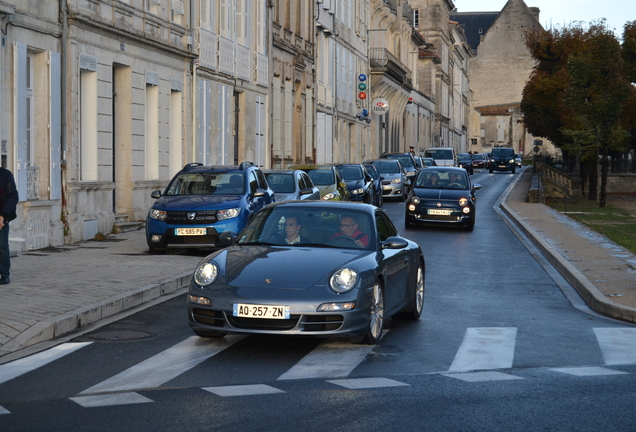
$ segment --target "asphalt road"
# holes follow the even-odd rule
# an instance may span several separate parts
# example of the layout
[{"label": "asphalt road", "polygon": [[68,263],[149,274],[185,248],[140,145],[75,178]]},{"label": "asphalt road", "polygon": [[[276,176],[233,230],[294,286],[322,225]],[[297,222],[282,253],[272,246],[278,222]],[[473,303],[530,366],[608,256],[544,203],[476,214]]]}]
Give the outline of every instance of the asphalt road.
[{"label": "asphalt road", "polygon": [[423,318],[417,322],[390,320],[384,337],[376,347],[315,339],[256,336],[231,336],[217,342],[194,337],[186,322],[185,296],[178,297],[78,337],[42,356],[69,353],[38,365],[34,357],[16,377],[17,364],[0,365],[0,431],[212,431],[281,431],[475,430],[500,431],[555,430],[634,430],[636,422],[636,360],[631,360],[636,349],[628,337],[635,327],[575,309],[556,283],[492,208],[512,179],[510,173],[476,173],[472,181],[479,184],[476,230],[425,228],[403,230],[404,203],[387,201],[385,208],[403,235],[421,244],[426,258],[426,297]]}]

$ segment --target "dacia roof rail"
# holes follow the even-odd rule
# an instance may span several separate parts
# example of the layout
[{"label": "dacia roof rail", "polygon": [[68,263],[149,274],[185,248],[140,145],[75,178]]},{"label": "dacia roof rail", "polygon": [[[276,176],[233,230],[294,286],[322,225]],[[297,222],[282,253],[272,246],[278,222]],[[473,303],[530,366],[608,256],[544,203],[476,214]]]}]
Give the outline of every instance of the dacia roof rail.
[{"label": "dacia roof rail", "polygon": [[239,165],[239,169],[241,170],[245,170],[247,167],[251,166],[255,166],[255,164],[253,162],[245,161]]},{"label": "dacia roof rail", "polygon": [[202,166],[203,166],[203,163],[187,163],[182,170],[183,171],[188,171],[195,167]]}]

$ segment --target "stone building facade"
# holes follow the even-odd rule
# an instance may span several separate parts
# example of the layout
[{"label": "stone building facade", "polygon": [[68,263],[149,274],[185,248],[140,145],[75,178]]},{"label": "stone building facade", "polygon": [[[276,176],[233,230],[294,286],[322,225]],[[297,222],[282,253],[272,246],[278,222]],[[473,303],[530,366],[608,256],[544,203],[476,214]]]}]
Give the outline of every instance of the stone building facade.
[{"label": "stone building facade", "polygon": [[539,8],[529,8],[523,0],[509,0],[499,13],[469,12],[454,12],[450,18],[464,25],[468,40],[477,41],[476,55],[471,62],[470,79],[472,95],[469,125],[470,149],[477,153],[488,153],[495,147],[513,147],[517,153],[528,156],[536,148],[540,153],[554,155],[554,147],[546,140],[537,140],[526,131],[519,108],[523,90],[530,76],[535,63],[525,44],[525,36],[527,32],[543,30],[539,20]]}]

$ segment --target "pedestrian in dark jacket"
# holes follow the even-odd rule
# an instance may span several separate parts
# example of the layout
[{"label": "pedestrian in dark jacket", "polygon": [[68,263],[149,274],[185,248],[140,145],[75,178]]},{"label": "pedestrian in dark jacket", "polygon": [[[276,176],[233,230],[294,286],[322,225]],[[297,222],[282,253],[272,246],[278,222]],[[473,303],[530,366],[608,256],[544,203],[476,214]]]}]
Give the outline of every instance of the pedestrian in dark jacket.
[{"label": "pedestrian in dark jacket", "polygon": [[9,236],[9,222],[16,218],[16,207],[19,200],[18,192],[13,174],[8,169],[0,167],[0,284],[8,284],[10,281],[10,259]]}]

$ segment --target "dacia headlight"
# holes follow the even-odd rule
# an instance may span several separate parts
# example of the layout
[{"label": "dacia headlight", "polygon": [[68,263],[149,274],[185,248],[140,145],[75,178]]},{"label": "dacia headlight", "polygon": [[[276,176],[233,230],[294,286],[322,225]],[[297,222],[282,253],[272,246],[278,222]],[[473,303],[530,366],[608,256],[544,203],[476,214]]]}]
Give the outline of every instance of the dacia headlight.
[{"label": "dacia headlight", "polygon": [[149,218],[161,221],[165,221],[167,217],[167,212],[162,210],[152,209],[149,212]]},{"label": "dacia headlight", "polygon": [[462,206],[466,206],[468,203],[468,199],[466,198],[461,198],[459,201],[459,205]]},{"label": "dacia headlight", "polygon": [[322,200],[330,200],[335,198],[336,197],[335,193],[332,192],[327,194],[322,197]]},{"label": "dacia headlight", "polygon": [[393,183],[402,183],[402,179],[400,178],[396,178],[391,181]]},{"label": "dacia headlight", "polygon": [[364,192],[364,190],[362,189],[357,189],[350,192],[353,194],[363,194]]},{"label": "dacia headlight", "polygon": [[240,214],[241,208],[234,208],[230,209],[224,210],[219,210],[217,213],[217,220],[224,220],[234,218],[238,216]]},{"label": "dacia headlight", "polygon": [[219,272],[218,266],[213,262],[205,262],[207,263],[200,264],[195,271],[193,278],[196,283],[201,286],[206,286],[211,284],[217,279]]},{"label": "dacia headlight", "polygon": [[345,293],[353,289],[358,281],[359,277],[358,272],[350,268],[343,268],[336,271],[330,280],[330,285],[333,290],[338,293]]}]

